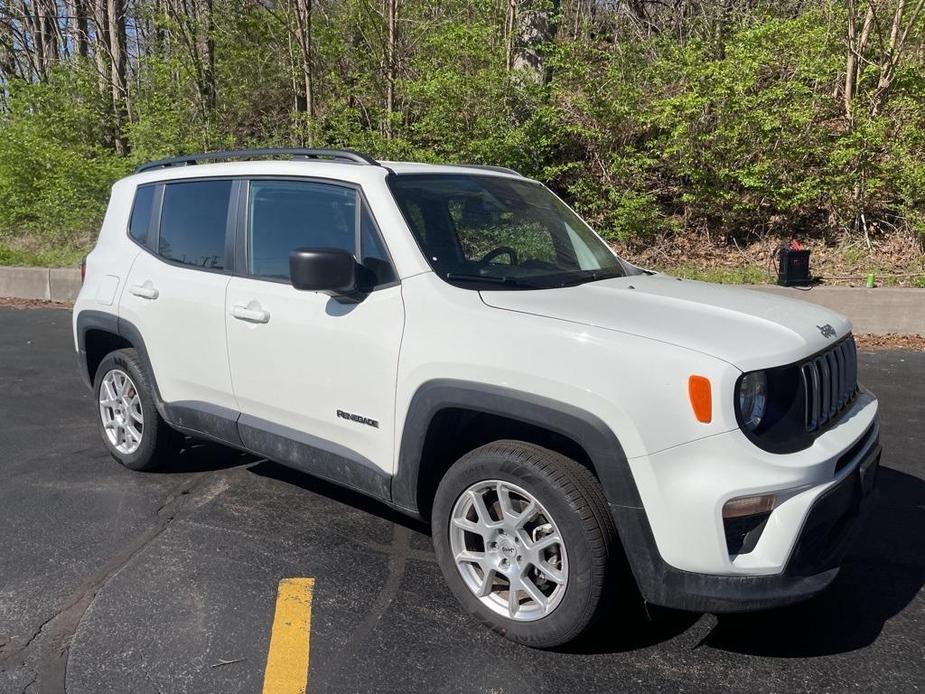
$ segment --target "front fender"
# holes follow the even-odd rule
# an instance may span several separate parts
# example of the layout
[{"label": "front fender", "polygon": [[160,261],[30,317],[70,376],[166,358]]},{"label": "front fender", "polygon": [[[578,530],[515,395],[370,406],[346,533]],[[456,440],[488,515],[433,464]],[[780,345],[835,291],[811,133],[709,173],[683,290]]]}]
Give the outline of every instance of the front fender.
[{"label": "front fender", "polygon": [[575,441],[581,446],[590,458],[611,505],[642,509],[639,494],[620,442],[608,426],[595,415],[567,403],[558,402],[542,396],[498,386],[451,379],[440,379],[423,383],[412,396],[401,438],[397,470],[392,483],[392,500],[400,506],[415,511],[419,508],[417,489],[425,440],[430,423],[439,411],[448,408],[460,408],[504,417],[549,430]]}]

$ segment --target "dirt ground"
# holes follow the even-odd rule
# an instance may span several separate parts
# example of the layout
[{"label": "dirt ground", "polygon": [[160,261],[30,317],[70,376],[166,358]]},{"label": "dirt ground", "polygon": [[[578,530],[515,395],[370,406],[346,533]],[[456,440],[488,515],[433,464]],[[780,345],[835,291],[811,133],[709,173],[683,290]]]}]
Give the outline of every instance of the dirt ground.
[{"label": "dirt ground", "polygon": [[[790,242],[791,238],[774,235],[756,236],[745,242],[710,234],[685,233],[658,238],[642,244],[615,244],[616,251],[638,265],[667,273],[729,283],[759,283],[776,281],[778,248]],[[876,286],[896,286],[925,287],[925,238],[911,233],[873,234],[869,238],[848,236],[828,238],[795,238],[811,251],[810,274],[824,285],[864,286],[868,275],[873,273]]]}]

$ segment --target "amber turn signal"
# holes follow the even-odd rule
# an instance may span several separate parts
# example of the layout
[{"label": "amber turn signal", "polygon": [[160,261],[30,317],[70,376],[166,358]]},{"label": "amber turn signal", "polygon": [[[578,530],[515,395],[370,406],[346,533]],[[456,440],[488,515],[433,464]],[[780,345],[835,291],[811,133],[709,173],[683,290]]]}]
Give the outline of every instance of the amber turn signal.
[{"label": "amber turn signal", "polygon": [[726,519],[744,517],[761,514],[767,514],[773,511],[778,500],[774,494],[757,496],[742,497],[728,501],[724,506],[722,512],[722,517]]},{"label": "amber turn signal", "polygon": [[712,420],[712,399],[711,384],[708,378],[697,375],[690,375],[688,385],[689,397],[693,411],[698,421],[702,423],[710,423]]}]

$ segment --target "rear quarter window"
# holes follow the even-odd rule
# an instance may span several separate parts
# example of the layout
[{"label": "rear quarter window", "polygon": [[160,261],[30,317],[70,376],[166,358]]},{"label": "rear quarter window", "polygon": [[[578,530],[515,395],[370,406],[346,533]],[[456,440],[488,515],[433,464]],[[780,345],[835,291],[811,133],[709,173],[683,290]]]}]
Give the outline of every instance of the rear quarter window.
[{"label": "rear quarter window", "polygon": [[146,243],[152,215],[153,204],[155,187],[150,185],[137,188],[129,222],[129,236],[139,243],[144,244]]}]

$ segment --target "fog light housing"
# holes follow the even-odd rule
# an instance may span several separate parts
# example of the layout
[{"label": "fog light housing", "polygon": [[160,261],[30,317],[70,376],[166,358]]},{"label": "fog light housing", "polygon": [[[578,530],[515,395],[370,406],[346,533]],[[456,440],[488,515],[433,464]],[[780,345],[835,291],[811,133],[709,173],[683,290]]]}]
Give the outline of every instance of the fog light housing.
[{"label": "fog light housing", "polygon": [[777,498],[774,494],[766,495],[740,497],[729,501],[723,506],[722,515],[724,519],[735,518],[754,515],[764,513],[770,513],[776,505]]},{"label": "fog light housing", "polygon": [[752,551],[755,547],[777,502],[776,495],[759,495],[737,498],[729,501],[723,506],[722,514],[727,550],[730,556],[746,554]]}]

